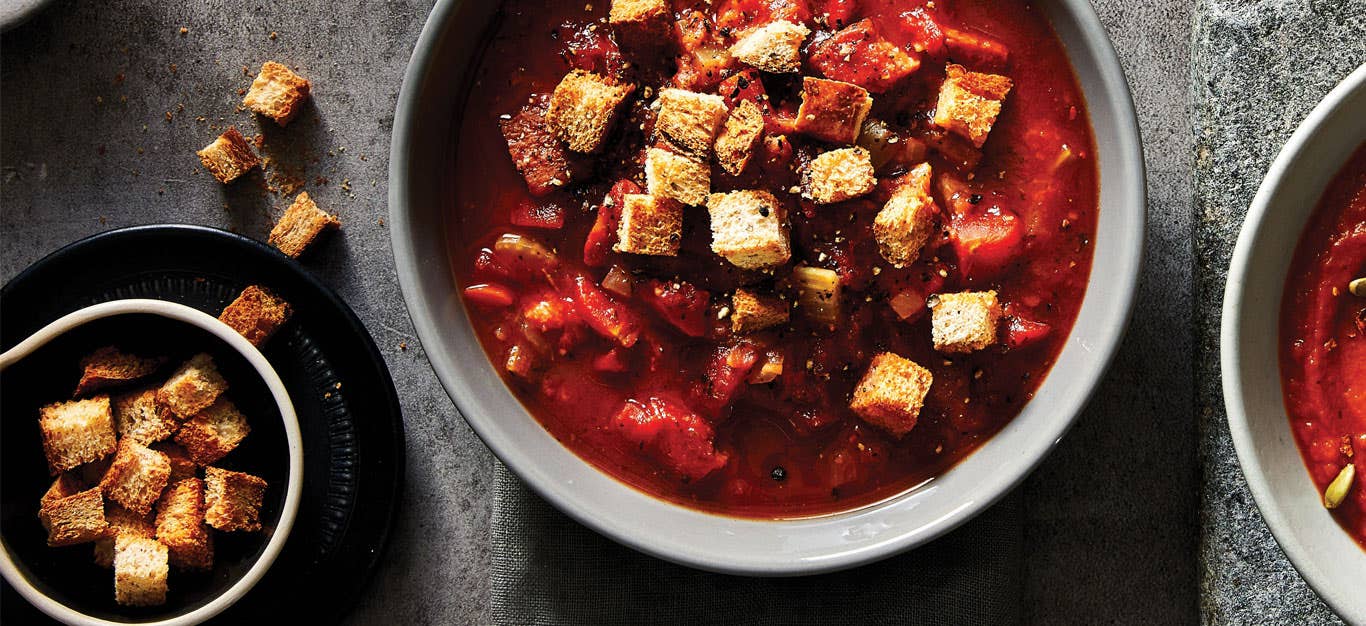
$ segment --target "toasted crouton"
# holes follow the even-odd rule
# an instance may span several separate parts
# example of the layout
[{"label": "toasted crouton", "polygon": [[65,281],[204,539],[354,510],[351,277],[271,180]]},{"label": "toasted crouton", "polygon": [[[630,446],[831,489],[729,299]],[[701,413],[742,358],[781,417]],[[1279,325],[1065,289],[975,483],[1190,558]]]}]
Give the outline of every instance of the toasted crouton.
[{"label": "toasted crouton", "polygon": [[220,313],[219,319],[245,337],[255,346],[261,346],[286,322],[293,312],[289,303],[263,288],[256,285],[250,285],[243,290],[239,296]]},{"label": "toasted crouton", "polygon": [[115,425],[119,437],[145,445],[164,440],[172,436],[179,427],[179,423],[169,409],[156,402],[157,388],[150,388],[117,396],[113,400],[113,409]]},{"label": "toasted crouton", "polygon": [[934,215],[938,210],[930,193],[931,165],[923,162],[905,176],[903,183],[879,212],[874,221],[873,231],[882,257],[895,267],[901,268],[915,261],[931,235],[934,227]]},{"label": "toasted crouton", "polygon": [[803,176],[802,196],[819,204],[830,204],[840,202],[861,196],[873,190],[877,183],[874,169],[869,151],[861,147],[855,147],[835,150],[821,154],[811,161]]},{"label": "toasted crouton", "polygon": [[230,127],[213,142],[197,152],[203,166],[220,182],[226,185],[260,164],[260,160],[247,141],[235,127]]},{"label": "toasted crouton", "polygon": [[853,144],[857,139],[863,122],[871,109],[873,100],[866,89],[853,84],[804,76],[801,104],[798,111],[795,128],[799,132],[827,142],[839,144]]},{"label": "toasted crouton", "polygon": [[614,38],[619,45],[628,50],[655,50],[668,41],[673,32],[673,13],[669,0],[611,0],[608,21],[613,30]]},{"label": "toasted crouton", "polygon": [[787,262],[790,257],[789,235],[785,224],[783,206],[769,191],[754,190],[712,194],[708,199],[707,206],[711,219],[712,251],[738,267],[746,269],[761,269],[777,267]]},{"label": "toasted crouton", "polygon": [[285,65],[272,61],[267,61],[263,65],[259,73],[253,81],[243,101],[243,105],[256,113],[272,119],[282,127],[287,125],[302,108],[310,93],[311,83],[293,72]]},{"label": "toasted crouton", "polygon": [[79,493],[83,488],[81,482],[71,474],[63,473],[57,476],[57,477],[49,488],[40,499],[40,517],[42,509],[46,508],[57,501]]},{"label": "toasted crouton", "polygon": [[918,364],[893,353],[880,353],[873,358],[868,369],[856,387],[850,406],[863,420],[886,431],[896,437],[902,437],[914,428],[927,393],[933,381],[932,373]]},{"label": "toasted crouton", "polygon": [[618,240],[613,247],[615,251],[641,255],[676,256],[680,248],[683,211],[681,205],[671,199],[641,194],[626,194],[624,198],[618,230]]},{"label": "toasted crouton", "polygon": [[298,258],[315,240],[324,230],[340,227],[341,221],[335,216],[321,210],[306,192],[301,192],[272,229],[267,241],[288,256]]},{"label": "toasted crouton", "polygon": [[92,542],[104,536],[108,529],[108,525],[104,516],[104,503],[99,488],[93,488],[52,502],[40,510],[40,519],[49,532],[48,545],[53,547]]},{"label": "toasted crouton", "polygon": [[198,465],[205,466],[217,461],[230,452],[249,434],[250,428],[246,418],[231,401],[220,397],[215,403],[201,411],[192,418],[184,423],[175,437],[175,441],[186,449],[193,461]]},{"label": "toasted crouton", "polygon": [[148,514],[168,483],[170,472],[170,463],[163,453],[148,448],[130,439],[124,439],[120,443],[113,462],[100,483],[101,490],[109,499],[136,513]]},{"label": "toasted crouton", "polygon": [[182,365],[157,391],[157,401],[182,419],[190,417],[214,403],[220,394],[227,390],[228,384],[218,371],[211,357],[206,353],[199,353]]},{"label": "toasted crouton", "polygon": [[789,301],[777,296],[763,295],[740,287],[733,295],[731,319],[733,333],[742,334],[756,331],[786,323],[789,319],[791,305]]},{"label": "toasted crouton", "polygon": [[128,535],[119,537],[115,542],[113,565],[115,572],[115,599],[118,604],[126,606],[157,606],[166,603],[169,547],[152,538]]},{"label": "toasted crouton", "polygon": [[763,133],[765,125],[761,110],[753,101],[743,100],[731,112],[716,141],[715,148],[716,160],[726,172],[733,176],[739,176],[748,164]]},{"label": "toasted crouton", "polygon": [[82,396],[98,390],[136,381],[151,375],[162,365],[162,359],[144,358],[122,352],[113,346],[104,346],[81,360],[82,376],[74,392],[74,396]]},{"label": "toasted crouton", "polygon": [[704,204],[710,189],[710,167],[705,163],[658,148],[650,148],[647,152],[645,170],[648,193],[657,198],[671,198],[695,207]]},{"label": "toasted crouton", "polygon": [[208,466],[205,470],[205,520],[212,527],[221,531],[258,531],[261,527],[259,515],[264,493],[268,485],[265,480],[250,474],[225,470]]},{"label": "toasted crouton", "polygon": [[40,428],[50,473],[54,475],[100,459],[112,453],[117,445],[109,396],[102,395],[88,399],[57,403],[42,407],[40,411]]},{"label": "toasted crouton", "polygon": [[94,543],[94,560],[97,565],[110,569],[114,564],[116,540],[121,537],[138,537],[150,539],[155,538],[155,526],[152,519],[149,515],[135,513],[115,504],[106,505],[105,516],[110,529],[105,536]]},{"label": "toasted crouton", "polygon": [[930,298],[928,304],[932,311],[932,337],[935,350],[948,353],[966,353],[982,349],[995,343],[1001,308],[995,291],[939,294]]},{"label": "toasted crouton", "polygon": [[708,160],[716,137],[728,114],[727,104],[721,96],[697,93],[675,88],[667,88],[660,91],[658,100],[659,108],[655,129],[663,139],[680,150],[702,161]]},{"label": "toasted crouton", "polygon": [[169,547],[171,563],[180,568],[202,570],[211,568],[213,560],[213,546],[210,534],[204,520],[204,483],[201,479],[191,478],[177,482],[166,489],[158,503],[155,523],[157,540]]},{"label": "toasted crouton", "polygon": [[168,484],[174,484],[186,478],[197,478],[198,467],[183,446],[171,441],[164,441],[150,446],[154,449],[166,455],[171,468]]},{"label": "toasted crouton", "polygon": [[812,32],[806,26],[783,20],[777,20],[755,29],[746,34],[730,48],[731,54],[744,63],[762,71],[778,74],[799,72],[801,64],[801,47],[804,40]]},{"label": "toasted crouton", "polygon": [[601,148],[617,117],[621,106],[634,89],[634,85],[620,85],[602,76],[582,70],[573,70],[562,79],[553,92],[545,119],[553,133],[572,150],[581,153],[595,153]]},{"label": "toasted crouton", "polygon": [[1008,77],[990,74],[970,72],[960,65],[948,64],[946,69],[947,77],[941,86],[933,120],[934,124],[970,140],[975,147],[982,148],[1001,110],[1004,99],[1014,85]]}]

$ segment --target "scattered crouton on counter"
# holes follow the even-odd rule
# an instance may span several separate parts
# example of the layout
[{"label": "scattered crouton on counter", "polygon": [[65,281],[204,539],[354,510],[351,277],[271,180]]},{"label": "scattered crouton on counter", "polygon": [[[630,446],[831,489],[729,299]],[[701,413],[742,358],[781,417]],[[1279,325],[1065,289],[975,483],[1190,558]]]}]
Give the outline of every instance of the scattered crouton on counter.
[{"label": "scattered crouton on counter", "polygon": [[226,470],[215,467],[205,467],[205,519],[209,526],[221,531],[257,531],[261,529],[259,514],[267,482],[259,477],[245,473]]},{"label": "scattered crouton on counter", "polygon": [[183,364],[157,392],[157,402],[171,410],[174,414],[183,419],[190,417],[214,403],[221,394],[228,389],[228,383],[219,372],[211,356],[206,353],[199,353]]},{"label": "scattered crouton on counter", "polygon": [[301,192],[275,225],[269,235],[268,242],[288,256],[298,258],[316,239],[321,233],[328,229],[340,227],[341,223],[337,217],[321,210],[306,192]]},{"label": "scattered crouton on counter", "polygon": [[572,151],[580,153],[594,153],[600,150],[614,124],[622,105],[634,90],[634,85],[618,84],[603,76],[581,70],[573,70],[562,79],[553,92],[545,118],[555,136],[565,143]]},{"label": "scattered crouton on counter", "polygon": [[1001,110],[1004,99],[1013,86],[1012,80],[1004,76],[972,72],[960,65],[948,64],[946,70],[947,77],[941,87],[933,119],[934,124],[969,140],[979,149],[983,146]]},{"label": "scattered crouton on counter", "polygon": [[292,307],[285,301],[266,289],[257,285],[250,285],[243,290],[239,296],[220,313],[219,319],[249,340],[254,345],[260,348],[289,318],[293,312]]},{"label": "scattered crouton on counter", "polygon": [[876,187],[877,181],[869,152],[861,147],[851,147],[825,152],[812,160],[803,176],[803,196],[819,204],[831,204],[848,200],[867,194]]},{"label": "scattered crouton on counter", "polygon": [[738,267],[746,269],[765,269],[779,267],[790,259],[791,251],[783,206],[777,198],[767,191],[752,190],[711,194],[706,203],[711,220],[712,251]]},{"label": "scattered crouton on counter", "polygon": [[791,303],[787,300],[777,296],[763,294],[739,287],[732,296],[731,319],[733,332],[740,334],[753,332],[787,323],[789,319]]},{"label": "scattered crouton on counter", "polygon": [[253,81],[242,103],[246,107],[258,114],[270,118],[282,127],[287,125],[299,112],[310,95],[311,87],[310,81],[297,75],[286,66],[275,61],[266,61]]},{"label": "scattered crouton on counter", "polygon": [[657,198],[670,198],[691,206],[699,206],[705,203],[710,190],[710,167],[702,162],[658,148],[650,148],[647,152],[645,168],[648,194]]},{"label": "scattered crouton on counter", "polygon": [[98,349],[83,359],[81,363],[82,375],[76,387],[74,395],[78,397],[103,389],[134,382],[154,374],[162,364],[162,360],[144,358],[122,352],[113,346],[106,346]]},{"label": "scattered crouton on counter", "polygon": [[658,99],[659,110],[655,128],[660,138],[682,151],[702,161],[709,160],[715,139],[728,115],[728,108],[724,99],[717,95],[697,93],[677,88],[667,88],[660,91]]},{"label": "scattered crouton on counter", "polygon": [[935,350],[948,353],[966,353],[980,350],[996,343],[998,322],[1003,312],[995,291],[937,294],[928,303],[932,311],[932,337]]},{"label": "scattered crouton on counter", "polygon": [[778,74],[799,72],[801,68],[801,47],[806,38],[812,32],[806,26],[783,20],[777,20],[757,28],[744,35],[730,48],[731,54],[744,63],[762,71]]},{"label": "scattered crouton on counter", "polygon": [[915,427],[924,401],[933,380],[933,373],[916,363],[893,353],[881,353],[873,358],[868,369],[856,387],[850,405],[851,409],[865,421],[878,427],[897,437],[903,436]]},{"label": "scattered crouton on counter", "polygon": [[213,142],[197,152],[204,168],[223,184],[230,183],[260,164],[260,160],[244,136],[234,127],[230,127]]},{"label": "scattered crouton on counter", "polygon": [[116,447],[116,438],[109,396],[102,395],[89,399],[55,403],[44,407],[40,411],[40,428],[45,452],[51,474],[55,475],[103,458],[113,453]]},{"label": "scattered crouton on counter", "polygon": [[627,194],[624,198],[618,230],[618,241],[613,247],[615,251],[633,254],[663,256],[677,256],[681,240],[683,212],[682,206],[672,199],[642,194]]}]

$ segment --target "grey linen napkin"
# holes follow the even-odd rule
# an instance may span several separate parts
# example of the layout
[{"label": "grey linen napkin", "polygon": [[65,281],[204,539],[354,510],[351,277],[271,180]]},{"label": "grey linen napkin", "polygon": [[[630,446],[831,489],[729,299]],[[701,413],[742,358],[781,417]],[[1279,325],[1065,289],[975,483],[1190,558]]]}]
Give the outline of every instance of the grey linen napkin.
[{"label": "grey linen napkin", "polygon": [[711,574],[661,561],[626,548],[576,523],[531,491],[500,462],[495,469],[495,497],[492,515],[491,607],[494,620],[499,625],[544,626],[567,624],[707,624],[770,625],[860,623],[909,623],[933,625],[982,624],[1014,624],[1020,622],[1023,581],[1023,508],[1020,493],[1013,493],[984,514],[931,544],[881,562],[848,571],[800,578],[764,579]]}]

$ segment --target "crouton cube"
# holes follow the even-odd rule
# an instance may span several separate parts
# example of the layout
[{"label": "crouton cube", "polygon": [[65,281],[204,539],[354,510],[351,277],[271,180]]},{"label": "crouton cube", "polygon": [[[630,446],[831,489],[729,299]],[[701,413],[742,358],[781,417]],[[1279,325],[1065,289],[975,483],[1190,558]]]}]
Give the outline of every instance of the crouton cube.
[{"label": "crouton cube", "polygon": [[904,181],[877,215],[874,221],[873,231],[881,256],[895,267],[900,268],[914,262],[929,239],[934,228],[934,218],[937,208],[930,193],[931,165],[923,162],[904,177]]},{"label": "crouton cube", "polygon": [[741,37],[730,49],[732,55],[747,65],[766,72],[778,74],[799,72],[801,64],[801,46],[805,39],[812,32],[806,26],[783,20],[777,20],[755,29]]},{"label": "crouton cube", "polygon": [[198,467],[183,446],[171,441],[164,441],[153,445],[152,448],[166,455],[171,468],[168,484],[174,484],[186,478],[197,478]]},{"label": "crouton cube", "polygon": [[113,400],[113,414],[118,437],[144,445],[148,445],[171,437],[179,427],[179,423],[169,409],[156,402],[157,388],[149,388],[117,396]]},{"label": "crouton cube", "polygon": [[613,30],[614,39],[620,46],[629,51],[633,50],[646,51],[655,50],[668,43],[673,34],[673,12],[669,0],[612,0],[609,11],[608,21]]},{"label": "crouton cube", "polygon": [[92,542],[104,536],[108,529],[108,525],[104,515],[104,502],[99,489],[93,488],[52,502],[40,510],[40,520],[48,530],[48,545],[52,547],[65,546]]},{"label": "crouton cube", "polygon": [[113,561],[115,573],[115,599],[118,604],[126,606],[157,606],[165,603],[167,590],[168,564],[168,547],[152,538],[136,536],[121,536],[116,540]]},{"label": "crouton cube", "polygon": [[212,527],[221,531],[257,531],[261,529],[259,515],[264,493],[268,485],[265,480],[250,474],[225,470],[208,466],[205,470],[205,520]]},{"label": "crouton cube", "polygon": [[340,227],[341,221],[335,216],[321,210],[306,192],[301,192],[272,229],[268,237],[268,243],[292,258],[298,258],[315,240],[324,230]]},{"label": "crouton cube", "polygon": [[204,570],[211,568],[213,560],[213,546],[210,533],[204,521],[204,483],[199,478],[190,478],[178,482],[168,487],[157,504],[155,527],[156,539],[168,547],[172,564],[185,569]]},{"label": "crouton cube", "polygon": [[155,538],[155,527],[153,521],[149,515],[135,513],[115,504],[106,506],[105,516],[110,528],[105,536],[94,543],[94,562],[101,567],[112,568],[114,564],[116,541],[121,537],[136,537],[150,539]]},{"label": "crouton cube", "polygon": [[670,199],[640,194],[626,194],[624,198],[618,230],[618,240],[613,247],[615,251],[641,255],[676,256],[680,247],[683,207]]},{"label": "crouton cube", "polygon": [[856,387],[850,405],[851,409],[865,421],[884,430],[895,437],[902,437],[914,428],[927,393],[933,381],[932,372],[912,361],[893,353],[880,353],[873,358],[868,369]]},{"label": "crouton cube", "polygon": [[183,446],[197,465],[206,466],[217,461],[230,452],[249,434],[250,428],[246,418],[231,401],[220,397],[215,403],[204,409],[184,423],[175,437],[175,442]]},{"label": "crouton cube", "polygon": [[253,345],[260,347],[289,319],[293,311],[289,303],[267,290],[256,285],[250,285],[243,290],[239,296],[220,313],[219,319],[249,340]]},{"label": "crouton cube", "polygon": [[786,323],[789,319],[791,303],[781,297],[761,294],[741,288],[733,293],[731,319],[733,333],[742,334],[761,330]]},{"label": "crouton cube", "polygon": [[857,139],[863,122],[871,109],[873,100],[865,89],[853,84],[810,77],[803,77],[802,102],[798,110],[795,128],[798,132],[827,142],[839,144],[853,144]]},{"label": "crouton cube", "polygon": [[57,476],[53,483],[40,499],[40,518],[41,516],[41,510],[58,501],[76,494],[82,491],[83,487],[81,483],[77,478],[70,474],[63,473]]},{"label": "crouton cube", "polygon": [[804,173],[803,180],[803,197],[812,200],[818,204],[831,204],[859,197],[873,190],[877,183],[870,153],[861,146],[830,151],[822,154],[813,159]]},{"label": "crouton cube", "polygon": [[551,131],[546,120],[546,113],[548,109],[548,95],[533,96],[533,100],[515,115],[500,121],[500,128],[508,147],[509,154],[532,196],[543,196],[591,175],[593,162],[589,157],[572,152]]},{"label": "crouton cube", "polygon": [[948,64],[946,69],[947,77],[941,86],[933,119],[934,124],[969,140],[976,148],[982,148],[1001,110],[1004,99],[1014,85],[1008,77],[990,74],[970,72],[960,65]]},{"label": "crouton cube", "polygon": [[101,490],[109,499],[136,513],[148,514],[166,486],[170,475],[170,463],[163,453],[150,449],[130,439],[125,439],[120,442],[113,462],[100,483]]},{"label": "crouton cube", "polygon": [[161,359],[143,358],[122,352],[113,346],[105,346],[88,355],[81,360],[82,376],[74,392],[74,396],[82,396],[98,390],[132,382],[146,377],[156,372],[163,362]]},{"label": "crouton cube", "polygon": [[783,205],[769,192],[758,190],[711,194],[706,204],[711,218],[712,243],[711,248],[713,252],[725,258],[735,266],[746,269],[763,269],[777,267],[787,262],[790,257],[789,237],[785,223]]},{"label": "crouton cube", "polygon": [[647,152],[645,170],[648,194],[657,198],[671,198],[690,206],[699,206],[705,203],[710,190],[710,167],[706,164],[685,156],[679,155],[660,148],[650,148]]},{"label": "crouton cube", "polygon": [[183,419],[192,416],[215,402],[220,394],[227,390],[228,384],[218,371],[211,357],[206,353],[199,353],[182,365],[157,391],[157,402],[168,408],[177,416]]},{"label": "crouton cube", "polygon": [[112,453],[117,445],[109,396],[100,395],[89,399],[55,403],[40,408],[40,428],[50,473],[54,475],[100,459]]},{"label": "crouton cube", "polygon": [[663,139],[687,154],[703,161],[709,159],[714,141],[728,114],[726,102],[721,96],[697,93],[675,88],[668,88],[660,91],[658,100],[659,110],[655,126],[656,130]]},{"label": "crouton cube", "polygon": [[1001,307],[995,291],[940,294],[931,297],[928,302],[932,312],[932,337],[935,350],[948,353],[967,353],[985,348],[995,343],[998,323],[1001,313]]},{"label": "crouton cube", "polygon": [[620,85],[600,75],[581,70],[573,70],[562,79],[553,92],[545,118],[547,123],[557,138],[564,142],[570,150],[581,153],[594,153],[600,150],[617,117],[621,106],[634,89],[634,84]]},{"label": "crouton cube", "polygon": [[224,184],[231,182],[260,164],[260,160],[242,134],[234,127],[230,127],[213,142],[197,152],[203,166],[218,180]]},{"label": "crouton cube", "polygon": [[253,81],[243,101],[243,105],[258,114],[272,119],[282,127],[287,125],[302,108],[310,93],[311,82],[299,76],[284,65],[273,61],[266,61]]},{"label": "crouton cube", "polygon": [[762,137],[765,125],[761,110],[753,101],[743,100],[731,112],[716,141],[715,148],[716,160],[726,172],[733,176],[739,176],[748,164],[754,153],[757,145]]}]

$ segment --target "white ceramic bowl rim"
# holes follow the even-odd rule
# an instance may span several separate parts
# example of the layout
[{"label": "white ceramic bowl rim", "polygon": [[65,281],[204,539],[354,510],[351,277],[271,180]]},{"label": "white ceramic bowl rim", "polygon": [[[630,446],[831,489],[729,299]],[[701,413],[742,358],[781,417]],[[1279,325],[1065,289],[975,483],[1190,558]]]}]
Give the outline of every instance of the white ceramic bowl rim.
[{"label": "white ceramic bowl rim", "polygon": [[220,613],[244,596],[264,575],[285,545],[297,515],[303,480],[303,461],[302,442],[296,413],[284,384],[263,354],[242,335],[216,318],[196,309],[173,302],[149,299],[124,299],[97,304],[69,313],[44,327],[0,356],[1,371],[40,347],[75,328],[99,319],[128,314],[151,314],[193,325],[214,335],[244,357],[261,377],[270,391],[282,417],[289,454],[288,478],[285,501],[275,530],[259,557],[246,574],[220,595],[194,610],[169,619],[146,622],[124,622],[104,620],[77,611],[52,599],[31,585],[12,559],[8,546],[0,553],[0,575],[26,599],[45,614],[64,623],[82,626],[126,626],[133,623],[142,626],[186,626],[202,622]]},{"label": "white ceramic bowl rim", "polygon": [[1086,0],[1051,0],[1041,5],[1064,43],[1088,99],[1101,170],[1100,217],[1090,284],[1076,325],[1051,374],[1024,411],[986,444],[948,472],[916,490],[872,506],[824,517],[776,521],[733,518],[700,512],[651,497],[591,467],[554,440],[509,392],[475,339],[452,277],[443,224],[432,217],[441,200],[430,192],[441,176],[452,135],[441,131],[459,111],[460,66],[440,68],[442,63],[477,57],[480,37],[460,26],[475,23],[494,9],[462,0],[439,0],[420,36],[398,101],[390,161],[390,223],[398,276],[413,325],[440,380],[472,429],[507,466],[544,498],[577,521],[639,551],[688,566],[731,574],[777,576],[811,574],[856,566],[921,545],[959,526],[1006,494],[1044,459],[1079,415],[1115,353],[1128,322],[1142,258],[1145,229],[1145,176],[1136,120],[1123,72],[1096,14]]},{"label": "white ceramic bowl rim", "polygon": [[[1267,362],[1264,342],[1278,343],[1278,337],[1259,337],[1255,369],[1273,368],[1276,380],[1274,389],[1266,389],[1266,380],[1248,381],[1244,352],[1250,352],[1246,317],[1252,309],[1271,306],[1273,320],[1279,320],[1282,290],[1290,260],[1288,255],[1281,260],[1285,266],[1278,275],[1258,280],[1259,287],[1274,278],[1274,297],[1249,300],[1251,270],[1271,229],[1285,227],[1268,219],[1279,205],[1289,201],[1302,210],[1305,221],[1320,199],[1323,187],[1309,198],[1298,194],[1286,202],[1278,199],[1298,168],[1318,169],[1327,184],[1345,162],[1306,157],[1327,139],[1354,141],[1341,135],[1342,119],[1366,114],[1366,65],[1362,65],[1335,87],[1308,115],[1277,155],[1252,202],[1233,253],[1224,296],[1221,327],[1221,369],[1224,398],[1232,440],[1245,478],[1261,513],[1273,535],[1294,566],[1323,600],[1348,622],[1366,623],[1366,593],[1327,572],[1323,559],[1343,559],[1355,553],[1361,565],[1355,571],[1366,575],[1366,556],[1315,501],[1319,498],[1290,430],[1281,395],[1279,362],[1273,354]],[[1293,455],[1292,469],[1303,493],[1292,494],[1313,511],[1315,528],[1326,529],[1327,537],[1313,532],[1316,542],[1308,542],[1301,533],[1310,533],[1304,519],[1293,519],[1281,500],[1291,496],[1273,490],[1268,454]],[[1270,410],[1280,421],[1276,432],[1254,432],[1252,414]],[[1274,408],[1252,402],[1250,385],[1256,385],[1258,394],[1274,394]],[[1302,228],[1291,233],[1297,243]],[[1351,99],[1356,109],[1344,105]],[[1357,147],[1347,149],[1347,157]],[[1309,513],[1296,510],[1296,516]]]}]

